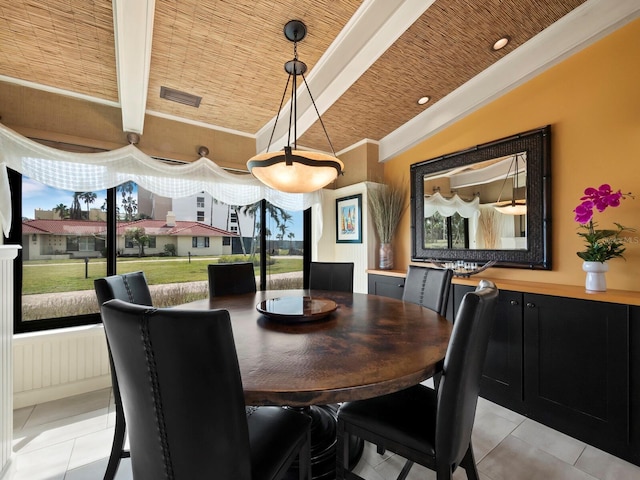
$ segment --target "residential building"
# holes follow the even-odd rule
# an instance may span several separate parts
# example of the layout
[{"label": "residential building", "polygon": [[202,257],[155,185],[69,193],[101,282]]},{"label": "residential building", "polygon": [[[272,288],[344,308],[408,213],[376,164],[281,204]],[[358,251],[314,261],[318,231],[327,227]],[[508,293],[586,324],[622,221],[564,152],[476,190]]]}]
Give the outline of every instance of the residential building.
[{"label": "residential building", "polygon": [[[219,229],[200,222],[180,221],[169,215],[166,221],[144,219],[131,222],[118,223],[117,232],[117,250],[119,255],[136,256],[143,253],[147,255],[208,256],[232,254],[231,239],[237,237],[235,233]],[[104,256],[106,243],[106,221],[46,220],[38,219],[23,221],[23,259],[28,260],[46,260],[76,258],[98,258]],[[135,229],[142,229],[147,237],[144,248],[140,248],[133,235]]]}]

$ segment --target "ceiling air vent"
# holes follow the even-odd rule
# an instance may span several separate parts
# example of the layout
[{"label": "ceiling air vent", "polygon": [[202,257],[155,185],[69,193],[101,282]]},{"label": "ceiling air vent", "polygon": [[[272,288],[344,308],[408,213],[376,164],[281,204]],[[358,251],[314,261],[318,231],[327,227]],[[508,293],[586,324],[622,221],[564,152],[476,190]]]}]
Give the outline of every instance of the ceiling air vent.
[{"label": "ceiling air vent", "polygon": [[198,108],[203,97],[201,97],[191,94],[170,88],[161,86],[160,94],[160,98],[162,98],[179,103]]}]

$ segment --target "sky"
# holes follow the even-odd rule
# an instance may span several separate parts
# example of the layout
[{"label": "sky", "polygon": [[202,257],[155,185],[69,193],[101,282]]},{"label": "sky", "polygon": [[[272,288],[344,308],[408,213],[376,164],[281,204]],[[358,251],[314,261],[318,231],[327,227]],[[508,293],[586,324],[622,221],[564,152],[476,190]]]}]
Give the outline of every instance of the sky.
[{"label": "sky", "polygon": [[[74,192],[56,189],[42,184],[23,176],[22,187],[22,194],[23,198],[22,205],[23,209],[22,216],[33,220],[35,209],[51,210],[60,203],[64,203],[67,207],[71,207],[73,199]],[[96,201],[89,208],[100,208],[106,199],[106,191],[95,192],[97,195]],[[83,210],[86,210],[87,205],[81,201],[80,205]]]},{"label": "sky", "polygon": [[[23,175],[22,187],[23,191],[23,217],[34,219],[34,212],[36,209],[51,210],[60,203],[65,204],[68,208],[72,204],[74,192],[56,189],[32,180]],[[292,219],[287,232],[293,232],[296,240],[303,240],[303,211],[291,211]],[[98,198],[89,208],[100,208],[106,200],[106,190],[95,192]],[[83,202],[80,203],[82,209],[86,210],[87,205]]]}]

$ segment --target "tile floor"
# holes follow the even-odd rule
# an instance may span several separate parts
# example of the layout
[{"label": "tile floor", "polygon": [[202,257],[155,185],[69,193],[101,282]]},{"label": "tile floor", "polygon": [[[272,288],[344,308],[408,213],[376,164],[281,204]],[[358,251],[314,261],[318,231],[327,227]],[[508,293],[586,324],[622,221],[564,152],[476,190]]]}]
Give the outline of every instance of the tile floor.
[{"label": "tile floor", "polygon": [[[474,448],[481,480],[575,480],[615,480],[640,479],[640,468],[480,398],[473,434]],[[110,388],[14,411],[14,452],[12,480],[89,480],[102,479],[111,445],[114,422],[114,408]],[[368,480],[394,480],[404,464],[403,459],[392,454],[378,455],[374,447],[368,445],[355,471]],[[424,468],[414,464],[407,480],[435,480],[435,474]],[[122,461],[117,476],[118,480],[132,479],[129,459]],[[453,479],[466,479],[464,470],[457,470]]]}]

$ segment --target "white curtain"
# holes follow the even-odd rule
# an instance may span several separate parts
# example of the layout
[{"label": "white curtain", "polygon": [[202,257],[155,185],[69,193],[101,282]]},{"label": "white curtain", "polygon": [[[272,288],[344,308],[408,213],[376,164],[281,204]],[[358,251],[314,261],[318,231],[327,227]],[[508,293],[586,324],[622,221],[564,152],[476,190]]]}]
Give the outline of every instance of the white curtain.
[{"label": "white curtain", "polygon": [[424,218],[430,217],[437,212],[446,217],[452,216],[456,213],[465,218],[473,218],[479,216],[480,212],[479,207],[479,197],[476,196],[473,200],[469,201],[462,200],[456,193],[451,199],[444,198],[439,192],[424,198]]},{"label": "white curtain", "polygon": [[249,174],[233,174],[226,171],[205,157],[186,165],[170,165],[152,158],[131,145],[113,151],[87,154],[66,152],[42,145],[26,138],[0,124],[0,224],[6,236],[9,232],[11,223],[11,201],[7,168],[15,170],[43,184],[60,189],[77,192],[96,191],[115,187],[129,180],[156,194],[172,198],[186,197],[201,192],[207,192],[219,201],[232,205],[250,205],[263,199],[280,208],[293,211],[314,207],[314,225],[318,239],[321,234],[321,207],[322,195],[321,191],[304,194],[293,194],[276,191],[266,186]]}]

